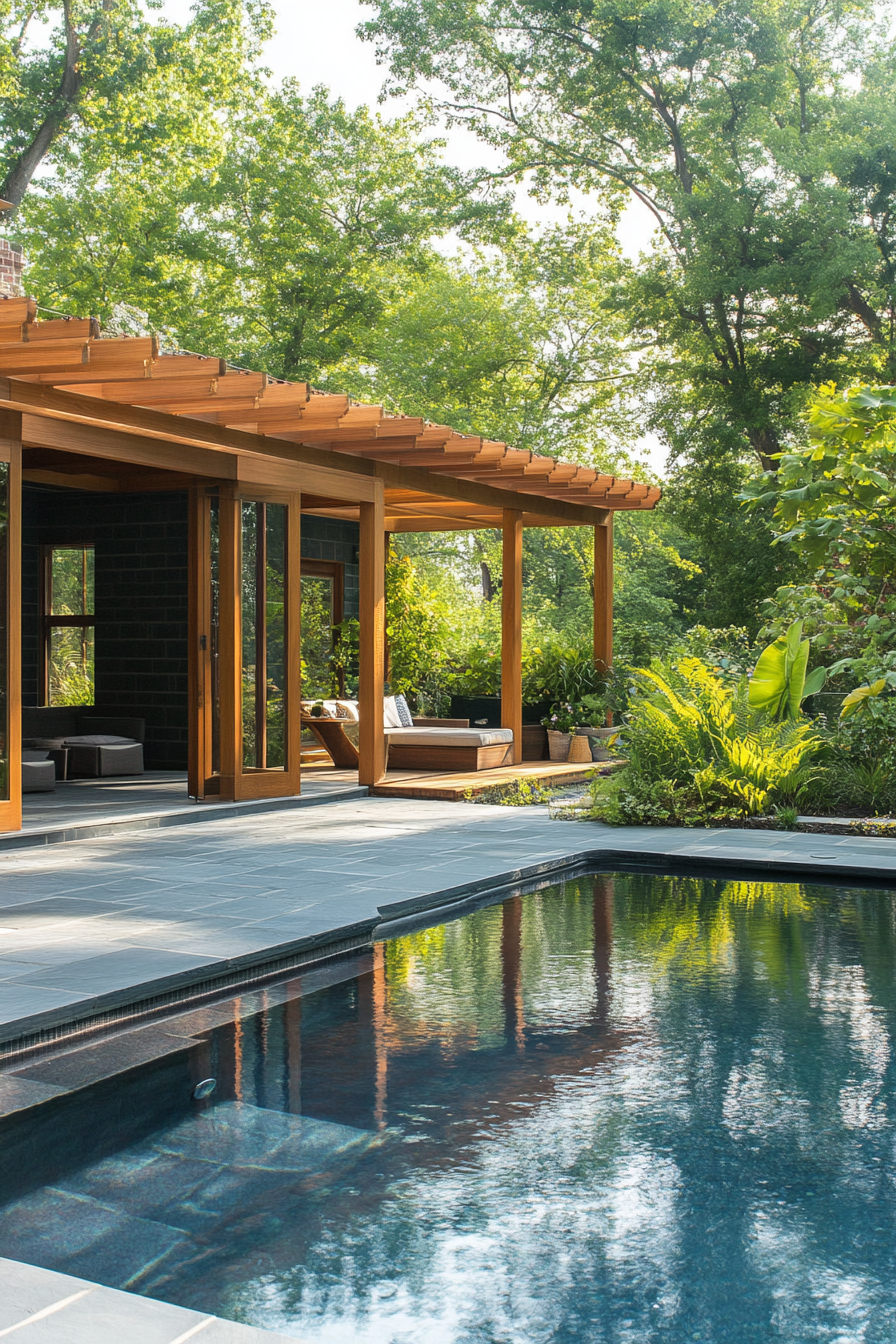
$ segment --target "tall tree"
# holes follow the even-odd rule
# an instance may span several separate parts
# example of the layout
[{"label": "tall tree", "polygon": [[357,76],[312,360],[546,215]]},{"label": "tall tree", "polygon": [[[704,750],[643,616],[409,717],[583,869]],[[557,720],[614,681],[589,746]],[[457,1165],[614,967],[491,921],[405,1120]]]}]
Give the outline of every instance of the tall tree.
[{"label": "tall tree", "polygon": [[358,367],[371,357],[371,338],[385,310],[437,260],[431,242],[452,229],[475,230],[482,215],[493,220],[496,210],[470,201],[464,180],[440,163],[438,146],[421,137],[416,119],[383,122],[363,108],[351,111],[320,88],[303,98],[294,82],[277,89],[256,89],[251,100],[222,120],[209,113],[189,128],[170,126],[161,152],[148,156],[114,139],[79,138],[53,175],[35,184],[20,213],[18,235],[32,261],[28,280],[46,304],[69,311],[89,311],[114,324],[130,319],[163,332],[172,343],[327,387],[348,359]]},{"label": "tall tree", "polygon": [[772,464],[810,382],[860,362],[895,369],[892,193],[893,53],[868,0],[735,0],[711,6],[694,0],[369,0],[379,13],[365,28],[391,66],[393,90],[406,90],[417,81],[447,91],[428,98],[504,153],[507,177],[531,176],[537,190],[562,196],[573,186],[616,204],[633,198],[654,216],[658,245],[621,294],[636,338],[655,344],[654,418],[675,452],[698,461],[722,448],[736,456],[746,445],[765,468]]},{"label": "tall tree", "polygon": [[630,391],[635,375],[626,356],[624,324],[608,298],[625,269],[612,233],[601,224],[570,224],[532,233],[519,226],[502,247],[448,258],[438,257],[395,296],[372,335],[369,358],[357,386],[395,407],[517,446],[630,474],[635,467],[627,450],[639,434]]},{"label": "tall tree", "polygon": [[170,137],[173,123],[184,131],[233,101],[242,91],[252,61],[270,30],[270,12],[264,0],[198,0],[187,24],[151,20],[140,0],[0,0],[0,196],[18,206],[47,157],[64,156],[73,139],[86,134],[149,153]]}]

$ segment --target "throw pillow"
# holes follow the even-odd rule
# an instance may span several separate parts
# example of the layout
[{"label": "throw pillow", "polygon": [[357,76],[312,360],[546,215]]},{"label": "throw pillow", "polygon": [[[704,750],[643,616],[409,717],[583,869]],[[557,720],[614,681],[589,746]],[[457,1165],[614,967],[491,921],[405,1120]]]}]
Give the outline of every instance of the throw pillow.
[{"label": "throw pillow", "polygon": [[410,728],[414,726],[412,715],[404,694],[394,696],[396,708],[400,722],[400,726]]},{"label": "throw pillow", "polygon": [[403,726],[396,703],[396,697],[392,696],[384,697],[384,728],[398,728]]}]

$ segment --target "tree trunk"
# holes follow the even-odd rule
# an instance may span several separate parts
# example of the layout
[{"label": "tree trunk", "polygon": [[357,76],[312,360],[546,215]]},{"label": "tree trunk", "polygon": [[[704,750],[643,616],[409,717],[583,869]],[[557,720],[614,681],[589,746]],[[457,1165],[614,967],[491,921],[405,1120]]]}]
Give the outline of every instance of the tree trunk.
[{"label": "tree trunk", "polygon": [[70,3],[66,0],[64,11],[66,38],[65,60],[59,84],[47,114],[35,131],[29,143],[14,161],[0,190],[0,196],[14,205],[20,205],[37,169],[61,131],[74,113],[80,94],[82,78],[79,62],[81,54],[79,38],[71,18]]},{"label": "tree trunk", "polygon": [[747,430],[747,436],[751,446],[765,471],[776,472],[778,468],[778,462],[774,459],[774,455],[780,452],[780,443],[776,433],[771,427],[759,430]]},{"label": "tree trunk", "polygon": [[486,601],[491,602],[495,595],[496,590],[492,574],[486,561],[482,560],[480,564],[481,585],[483,597]]}]

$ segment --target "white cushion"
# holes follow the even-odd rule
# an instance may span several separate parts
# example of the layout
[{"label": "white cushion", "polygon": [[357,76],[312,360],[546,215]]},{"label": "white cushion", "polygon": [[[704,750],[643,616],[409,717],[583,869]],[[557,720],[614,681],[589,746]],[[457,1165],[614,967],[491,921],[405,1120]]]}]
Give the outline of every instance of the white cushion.
[{"label": "white cushion", "polygon": [[65,746],[81,745],[96,746],[112,746],[135,745],[136,739],[113,735],[95,734],[91,735],[70,736],[65,739]]},{"label": "white cushion", "polygon": [[385,735],[390,744],[405,746],[448,746],[481,747],[513,743],[513,733],[511,729],[492,729],[424,727],[387,729]]},{"label": "white cushion", "polygon": [[384,727],[387,729],[400,728],[403,726],[396,702],[396,697],[392,696],[384,697]]}]

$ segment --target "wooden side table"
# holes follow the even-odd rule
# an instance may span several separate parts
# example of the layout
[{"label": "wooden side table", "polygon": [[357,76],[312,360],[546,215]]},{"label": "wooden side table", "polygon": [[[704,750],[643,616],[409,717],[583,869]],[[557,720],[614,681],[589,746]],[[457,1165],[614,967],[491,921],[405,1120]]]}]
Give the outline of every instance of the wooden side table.
[{"label": "wooden side table", "polygon": [[301,726],[310,730],[318,741],[330,755],[336,767],[344,769],[359,769],[359,755],[357,749],[345,733],[343,720],[305,715],[301,715]]}]

